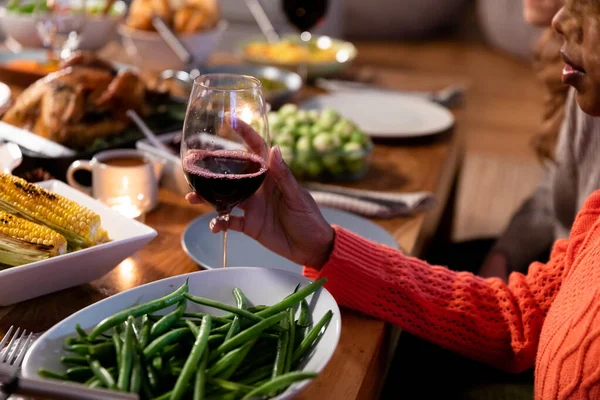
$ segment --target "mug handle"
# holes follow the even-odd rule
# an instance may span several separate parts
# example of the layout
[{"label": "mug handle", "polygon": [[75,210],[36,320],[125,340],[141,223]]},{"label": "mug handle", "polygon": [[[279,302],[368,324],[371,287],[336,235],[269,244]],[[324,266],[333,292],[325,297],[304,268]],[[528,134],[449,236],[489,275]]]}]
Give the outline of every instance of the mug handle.
[{"label": "mug handle", "polygon": [[68,168],[66,175],[67,181],[69,185],[82,192],[91,196],[92,192],[92,186],[85,186],[78,183],[74,177],[74,173],[79,170],[84,170],[92,172],[92,167],[89,161],[85,160],[77,160],[71,164]]}]

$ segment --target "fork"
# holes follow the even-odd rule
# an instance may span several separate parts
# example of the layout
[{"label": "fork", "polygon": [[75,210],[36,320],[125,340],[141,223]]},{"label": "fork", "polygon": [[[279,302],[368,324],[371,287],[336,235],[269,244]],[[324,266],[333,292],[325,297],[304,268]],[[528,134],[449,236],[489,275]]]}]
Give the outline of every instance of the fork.
[{"label": "fork", "polygon": [[84,386],[61,381],[39,380],[17,376],[18,370],[31,343],[32,333],[27,334],[28,331],[18,328],[10,338],[15,326],[11,326],[4,337],[0,342],[0,355],[0,400],[4,400],[12,394],[53,399],[75,400],[79,399],[90,400],[138,400],[137,394],[123,393],[101,389],[91,389]]}]

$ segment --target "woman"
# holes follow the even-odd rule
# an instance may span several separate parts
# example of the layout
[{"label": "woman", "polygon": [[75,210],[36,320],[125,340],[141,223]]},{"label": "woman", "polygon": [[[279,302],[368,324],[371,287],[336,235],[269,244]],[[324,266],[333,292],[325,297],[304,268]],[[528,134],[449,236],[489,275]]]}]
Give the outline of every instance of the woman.
[{"label": "woman", "polygon": [[[340,304],[388,321],[407,331],[461,354],[511,372],[518,372],[536,366],[535,397],[539,399],[563,398],[568,399],[600,398],[600,267],[600,190],[589,196],[578,215],[568,238],[556,241],[548,264],[534,263],[527,274],[512,273],[508,284],[497,278],[484,279],[465,272],[455,272],[405,256],[393,249],[373,243],[340,228],[329,226],[308,194],[297,183],[283,161],[279,149],[274,147],[269,160],[269,173],[261,190],[243,204],[245,217],[232,217],[229,229],[244,232],[272,250],[298,263],[309,265],[304,272],[309,277],[328,277],[327,287]],[[600,0],[569,0],[554,19],[554,28],[565,37],[563,51],[566,64],[562,79],[576,89],[575,97],[582,110],[591,115],[600,116]],[[187,198],[192,204],[200,200],[191,193]],[[223,227],[216,223],[212,228],[215,233]]]}]

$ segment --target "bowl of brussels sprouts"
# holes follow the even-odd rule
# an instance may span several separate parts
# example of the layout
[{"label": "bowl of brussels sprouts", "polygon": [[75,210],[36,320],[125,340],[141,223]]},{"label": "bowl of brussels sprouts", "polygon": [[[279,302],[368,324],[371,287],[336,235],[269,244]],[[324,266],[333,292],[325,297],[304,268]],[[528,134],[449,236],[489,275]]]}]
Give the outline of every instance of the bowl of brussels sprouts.
[{"label": "bowl of brussels sprouts", "polygon": [[317,110],[313,109],[299,109],[295,104],[286,104],[276,112],[270,112],[268,116],[272,143],[280,147],[283,158],[298,178],[311,180],[332,181],[354,180],[359,179],[365,175],[370,165],[373,144],[368,136],[363,132],[350,120],[341,116],[337,111],[330,109]]}]

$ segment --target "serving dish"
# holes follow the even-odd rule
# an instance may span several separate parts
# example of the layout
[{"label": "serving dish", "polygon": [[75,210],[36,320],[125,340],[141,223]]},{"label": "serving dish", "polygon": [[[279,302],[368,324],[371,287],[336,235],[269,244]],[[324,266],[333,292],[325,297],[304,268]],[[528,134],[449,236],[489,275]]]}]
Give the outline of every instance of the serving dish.
[{"label": "serving dish", "polygon": [[[156,32],[133,29],[125,25],[119,25],[118,31],[128,56],[139,64],[148,69],[154,70],[177,69],[184,69],[188,66],[183,65],[181,61],[161,36]],[[196,65],[204,63],[213,52],[218,44],[223,33],[227,28],[228,24],[226,20],[221,20],[214,29],[187,34],[180,34],[178,37],[191,54]]]},{"label": "serving dish", "polygon": [[[167,295],[183,284],[188,278],[189,294],[201,296],[235,306],[231,293],[234,288],[240,287],[248,299],[249,306],[275,304],[294,291],[298,284],[307,285],[310,281],[303,276],[285,271],[248,267],[196,272],[165,279],[138,287],[110,297],[79,311],[56,325],[44,334],[36,341],[24,360],[22,374],[28,378],[39,379],[37,372],[41,368],[57,371],[64,371],[59,358],[66,352],[62,349],[65,337],[73,335],[76,323],[88,331],[104,318],[124,309],[136,305]],[[329,309],[334,313],[328,327],[311,353],[300,366],[303,371],[319,372],[323,370],[335,351],[341,331],[341,318],[339,308],[330,293],[323,288],[308,298],[309,307],[313,321],[318,321]],[[280,400],[293,398],[309,382],[304,381],[293,385],[276,398]],[[187,312],[209,312],[215,315],[222,315],[218,310],[188,303]],[[172,306],[162,312],[172,311]]]},{"label": "serving dish", "polygon": [[[350,42],[332,38],[325,36],[315,36],[307,44],[323,50],[329,50],[334,54],[330,59],[316,60],[306,63],[308,79],[333,75],[342,71],[348,67],[356,57],[357,53],[356,47]],[[274,52],[274,57],[266,57],[261,54],[257,54],[249,51],[250,46],[257,44],[262,45],[269,45],[264,37],[257,37],[241,43],[236,47],[236,52],[241,58],[250,63],[262,65],[272,65],[296,71],[304,64],[293,57],[279,57],[281,51]],[[295,35],[287,35],[282,37],[282,42],[297,43],[300,39]]]},{"label": "serving dish", "polygon": [[157,235],[155,230],[134,220],[125,217],[101,203],[57,180],[49,180],[38,184],[40,186],[74,201],[90,209],[100,215],[103,228],[107,230],[110,242],[24,265],[0,270],[0,306],[5,306],[92,281],[101,277],[117,266],[120,262],[142,247]]},{"label": "serving dish", "polygon": [[[96,51],[101,49],[110,41],[116,38],[116,28],[119,22],[123,20],[128,6],[122,1],[116,1],[108,15],[103,15],[99,13],[92,13],[87,16],[84,29],[81,35],[81,41],[78,48],[82,50],[87,50]],[[14,51],[19,51],[29,48],[42,48],[43,44],[39,36],[35,25],[36,21],[35,16],[31,13],[25,13],[17,12],[6,7],[0,8],[0,25],[7,37],[7,44],[10,49]],[[87,9],[99,10],[106,4],[105,0],[87,0]]]}]

